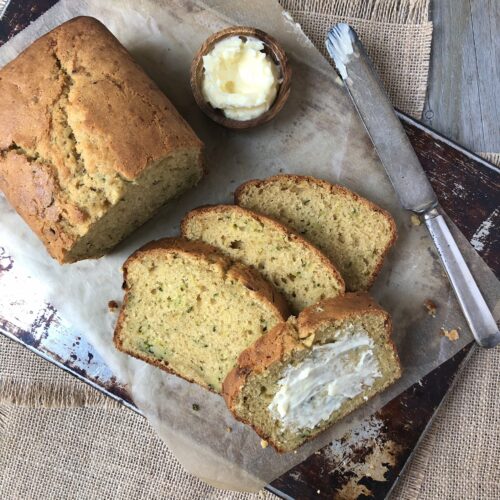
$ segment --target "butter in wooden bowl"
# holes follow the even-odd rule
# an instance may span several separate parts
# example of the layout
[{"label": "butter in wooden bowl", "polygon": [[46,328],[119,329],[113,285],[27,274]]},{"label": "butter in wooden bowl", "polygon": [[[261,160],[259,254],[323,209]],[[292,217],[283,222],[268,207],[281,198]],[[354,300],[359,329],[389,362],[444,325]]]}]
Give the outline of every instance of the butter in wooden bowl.
[{"label": "butter in wooden bowl", "polygon": [[214,34],[204,43],[193,61],[191,72],[191,84],[196,101],[203,112],[216,122],[229,128],[249,128],[269,121],[279,112],[289,95],[291,72],[284,51],[273,38],[256,28],[232,27]]}]

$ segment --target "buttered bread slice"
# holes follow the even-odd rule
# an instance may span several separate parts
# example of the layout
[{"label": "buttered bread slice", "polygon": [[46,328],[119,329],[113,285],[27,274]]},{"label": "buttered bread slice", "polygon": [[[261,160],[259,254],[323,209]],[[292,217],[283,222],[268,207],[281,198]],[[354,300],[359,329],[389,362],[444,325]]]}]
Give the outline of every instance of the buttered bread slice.
[{"label": "buttered bread slice", "polygon": [[233,263],[214,248],[202,242],[193,242],[177,238],[167,238],[150,243],[137,251],[123,264],[125,297],[114,334],[114,343],[119,350],[220,393],[222,381],[235,364],[238,354],[288,316],[286,303],[273,288],[255,271],[239,263]]},{"label": "buttered bread slice", "polygon": [[395,241],[397,234],[395,222],[390,214],[376,205],[344,187],[311,177],[292,175],[279,175],[262,180],[252,180],[240,186],[235,193],[235,203],[244,207],[272,217],[289,226],[315,245],[327,255],[343,276],[348,291],[358,291],[367,290],[373,283],[382,266],[384,257]]},{"label": "buttered bread slice", "polygon": [[263,276],[275,285],[291,305],[294,312],[298,312],[304,308],[322,299],[336,296],[344,292],[344,282],[337,270],[329,259],[316,248],[300,236],[278,222],[270,218],[234,205],[219,205],[199,208],[188,213],[181,224],[182,235],[191,240],[201,240],[215,246],[231,257],[259,270]]},{"label": "buttered bread slice", "polygon": [[229,408],[238,419],[249,424],[265,439],[279,451],[287,452],[295,449],[362,405],[366,400],[383,390],[402,375],[397,353],[391,339],[391,323],[389,314],[379,307],[366,293],[349,293],[343,296],[326,300],[306,309],[298,316],[278,325],[267,335],[262,337],[240,355],[237,366],[230,372],[223,384],[223,395]]}]

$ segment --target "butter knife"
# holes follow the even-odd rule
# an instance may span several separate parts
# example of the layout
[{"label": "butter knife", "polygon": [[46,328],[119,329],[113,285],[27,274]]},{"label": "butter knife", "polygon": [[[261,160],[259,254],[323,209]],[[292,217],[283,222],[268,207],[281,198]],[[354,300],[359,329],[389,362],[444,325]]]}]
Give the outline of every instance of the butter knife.
[{"label": "butter knife", "polygon": [[334,63],[377,151],[383,165],[403,207],[421,217],[428,229],[468,324],[477,343],[484,348],[492,348],[500,343],[500,334],[498,326],[457,245],[447,225],[433,189],[423,170],[407,136],[355,31],[348,24],[340,23],[329,29],[326,41],[326,48]]}]

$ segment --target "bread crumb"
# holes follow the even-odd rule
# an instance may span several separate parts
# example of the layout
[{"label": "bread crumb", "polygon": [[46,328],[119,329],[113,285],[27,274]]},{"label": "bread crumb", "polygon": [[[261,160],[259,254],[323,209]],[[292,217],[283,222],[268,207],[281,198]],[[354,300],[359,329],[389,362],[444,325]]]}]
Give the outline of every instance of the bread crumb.
[{"label": "bread crumb", "polygon": [[292,453],[297,454],[297,450],[293,450],[295,451]]},{"label": "bread crumb", "polygon": [[459,339],[459,333],[457,329],[446,330],[445,328],[442,328],[442,334],[446,337],[451,341],[455,341]]},{"label": "bread crumb", "polygon": [[198,411],[200,410],[200,406],[198,404],[194,403],[193,405],[192,403],[192,410],[194,411]]},{"label": "bread crumb", "polygon": [[263,449],[267,448],[269,443],[268,442],[267,440],[263,439],[261,439],[260,444]]},{"label": "bread crumb", "polygon": [[306,338],[302,340],[302,344],[310,348],[314,342],[315,336],[313,333]]},{"label": "bread crumb", "polygon": [[232,428],[228,426],[227,428],[226,426],[226,432],[231,433],[232,432]]},{"label": "bread crumb", "polygon": [[421,225],[421,223],[422,223],[420,219],[416,214],[412,214],[410,218],[411,222],[412,225],[417,226]]},{"label": "bread crumb", "polygon": [[434,318],[436,317],[437,306],[436,305],[432,300],[428,299],[424,302],[424,307],[426,308],[429,315]]},{"label": "bread crumb", "polygon": [[119,307],[119,306],[118,302],[114,300],[110,300],[108,303],[108,308],[110,312],[112,312],[116,311]]}]

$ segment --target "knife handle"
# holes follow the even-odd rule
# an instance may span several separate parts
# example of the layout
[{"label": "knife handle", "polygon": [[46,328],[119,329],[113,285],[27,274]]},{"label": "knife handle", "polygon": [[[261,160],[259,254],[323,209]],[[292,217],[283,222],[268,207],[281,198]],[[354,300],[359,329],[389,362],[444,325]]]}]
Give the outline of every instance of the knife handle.
[{"label": "knife handle", "polygon": [[436,207],[424,213],[424,220],[436,247],[439,255],[468,324],[477,343],[484,348],[492,348],[500,343],[500,334],[498,326],[475,281],[449,229],[443,216]]}]

